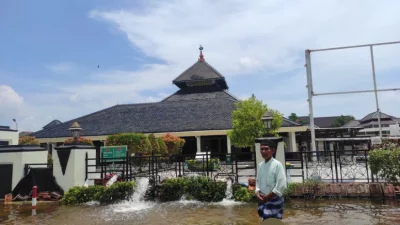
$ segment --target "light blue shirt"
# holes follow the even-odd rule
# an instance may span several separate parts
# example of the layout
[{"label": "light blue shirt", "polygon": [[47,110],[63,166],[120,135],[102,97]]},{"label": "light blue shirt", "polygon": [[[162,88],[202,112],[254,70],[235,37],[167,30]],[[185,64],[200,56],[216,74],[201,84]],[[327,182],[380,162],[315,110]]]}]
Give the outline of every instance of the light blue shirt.
[{"label": "light blue shirt", "polygon": [[257,172],[256,183],[256,191],[260,191],[266,195],[272,192],[276,194],[277,196],[282,197],[283,193],[287,186],[286,176],[283,165],[277,160],[272,157],[268,162],[262,161],[264,162],[259,163]]}]

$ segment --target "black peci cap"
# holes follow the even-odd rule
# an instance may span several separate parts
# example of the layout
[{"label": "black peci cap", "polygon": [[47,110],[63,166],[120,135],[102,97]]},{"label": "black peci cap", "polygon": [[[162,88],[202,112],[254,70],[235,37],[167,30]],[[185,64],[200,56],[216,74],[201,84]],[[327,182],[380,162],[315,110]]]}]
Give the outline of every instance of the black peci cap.
[{"label": "black peci cap", "polygon": [[270,147],[270,148],[277,149],[277,148],[279,141],[280,140],[276,140],[266,139],[261,141],[261,145],[266,145]]}]

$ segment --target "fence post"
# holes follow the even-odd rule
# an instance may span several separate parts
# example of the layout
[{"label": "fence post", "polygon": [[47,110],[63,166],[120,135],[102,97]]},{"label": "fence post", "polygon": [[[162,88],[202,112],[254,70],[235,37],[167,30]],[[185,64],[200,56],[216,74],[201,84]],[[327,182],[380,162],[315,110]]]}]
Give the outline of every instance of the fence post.
[{"label": "fence post", "polygon": [[[237,175],[236,178],[236,182],[238,182],[239,173],[238,168],[238,164],[237,155],[235,155],[235,171]],[[257,169],[255,169],[255,173],[257,173]]]},{"label": "fence post", "polygon": [[130,181],[130,177],[128,171],[129,163],[128,159],[129,161],[129,153],[127,150],[126,155],[125,167],[126,171],[126,180],[128,180],[129,179]]},{"label": "fence post", "polygon": [[303,159],[304,161],[303,157],[303,153],[301,150],[300,155],[301,160],[300,158],[301,165],[302,179],[303,184],[304,182],[304,163]]},{"label": "fence post", "polygon": [[209,158],[207,150],[206,153],[206,169],[207,173],[206,171],[207,177],[209,177],[209,159],[208,161]]},{"label": "fence post", "polygon": [[100,160],[98,161],[100,161],[101,173],[101,178],[103,181],[104,176],[103,178],[103,171],[104,173],[103,168],[103,158],[104,157],[100,156]]},{"label": "fence post", "polygon": [[[334,150],[334,159],[335,167],[336,181],[338,184],[339,180],[338,174],[337,163],[337,157],[339,157],[339,163],[341,163],[340,158],[340,153],[339,156],[337,151],[338,149],[340,152],[339,145],[338,141],[336,146],[338,147],[335,149]],[[340,171],[341,169],[341,164],[340,166]]]},{"label": "fence post", "polygon": [[88,178],[88,152],[86,152],[85,155],[85,183]]}]

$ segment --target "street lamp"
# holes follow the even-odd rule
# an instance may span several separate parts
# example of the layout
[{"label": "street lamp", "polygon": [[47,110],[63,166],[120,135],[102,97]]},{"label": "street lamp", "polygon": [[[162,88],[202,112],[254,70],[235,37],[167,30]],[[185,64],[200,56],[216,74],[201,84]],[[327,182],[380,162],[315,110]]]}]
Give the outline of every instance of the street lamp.
[{"label": "street lamp", "polygon": [[16,124],[16,129],[18,132],[18,124],[15,118],[13,120]]},{"label": "street lamp", "polygon": [[263,122],[265,127],[268,129],[269,132],[272,126],[272,122],[273,118],[271,114],[268,111],[263,115],[262,120]]},{"label": "street lamp", "polygon": [[75,121],[71,126],[69,129],[71,131],[74,141],[77,142],[77,139],[78,141],[80,131],[83,130],[77,122]]}]

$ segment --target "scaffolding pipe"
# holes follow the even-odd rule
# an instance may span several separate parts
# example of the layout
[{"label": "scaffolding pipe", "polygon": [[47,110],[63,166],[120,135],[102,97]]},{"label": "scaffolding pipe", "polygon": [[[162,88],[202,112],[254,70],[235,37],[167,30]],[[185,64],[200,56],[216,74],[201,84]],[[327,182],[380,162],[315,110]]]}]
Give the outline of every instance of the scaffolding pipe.
[{"label": "scaffolding pipe", "polygon": [[400,88],[389,88],[387,89],[366,90],[352,91],[340,92],[332,92],[318,93],[314,93],[313,96],[331,95],[346,94],[364,93],[376,92],[393,91],[400,91]]},{"label": "scaffolding pipe", "polygon": [[347,49],[354,48],[367,47],[383,45],[396,44],[400,44],[400,41],[396,41],[392,42],[387,42],[371,44],[357,45],[350,46],[338,47],[329,48],[321,49],[307,50],[310,52],[327,51],[332,50],[336,50]]},{"label": "scaffolding pipe", "polygon": [[376,79],[375,67],[374,60],[373,46],[370,46],[370,54],[371,58],[372,72],[373,76],[374,88],[376,102],[376,106],[378,115],[379,133],[380,138],[382,138],[382,132],[381,119],[381,115],[379,106],[377,90]]},{"label": "scaffolding pipe", "polygon": [[[374,59],[373,46],[377,46],[395,44],[400,44],[400,41],[395,41],[393,42],[387,42],[371,44],[358,45],[338,47],[319,49],[310,50],[310,49],[305,50],[306,65],[307,77],[308,101],[309,105],[309,111],[311,138],[311,150],[314,151],[316,150],[315,135],[315,130],[313,110],[313,102],[312,97],[315,96],[327,95],[344,94],[362,93],[371,92],[375,93],[376,106],[378,115],[379,131],[379,135],[381,139],[383,138],[382,134],[381,115],[379,105],[378,96],[377,92],[384,91],[396,91],[400,90],[400,88],[381,89],[377,89],[375,68]],[[325,51],[355,48],[359,48],[362,47],[370,47],[370,53],[372,68],[374,86],[374,90],[350,91],[342,92],[320,93],[314,93],[312,81],[311,62],[311,52]]]},{"label": "scaffolding pipe", "polygon": [[310,53],[312,53],[308,50],[306,50],[305,53],[306,62],[307,80],[308,97],[309,111],[309,120],[311,135],[311,151],[316,151],[315,134],[315,129],[313,111],[313,103],[312,99],[313,95],[312,76],[311,67],[311,57]]}]

